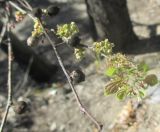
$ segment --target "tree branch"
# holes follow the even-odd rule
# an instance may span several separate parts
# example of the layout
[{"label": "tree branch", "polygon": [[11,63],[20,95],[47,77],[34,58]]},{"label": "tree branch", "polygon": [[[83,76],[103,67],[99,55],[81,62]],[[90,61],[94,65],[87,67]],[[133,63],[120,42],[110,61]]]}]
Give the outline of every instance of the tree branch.
[{"label": "tree branch", "polygon": [[7,24],[4,24],[1,31],[0,36],[0,44],[1,44],[5,35],[7,27]]},{"label": "tree branch", "polygon": [[[102,129],[102,125],[92,116],[84,106],[81,101],[76,90],[75,89],[74,85],[73,85],[70,77],[65,68],[62,60],[60,56],[59,55],[58,51],[57,51],[55,43],[53,42],[46,31],[46,30],[43,26],[41,22],[42,29],[43,27],[44,34],[48,40],[52,47],[59,63],[59,64],[61,67],[66,77],[71,89],[72,89],[73,92],[76,99],[78,105],[81,111],[88,116],[91,121],[96,125],[100,132]],[[32,14],[27,13],[27,12],[17,5],[11,1],[9,1],[10,5],[12,6],[23,13],[26,13],[31,19],[35,20],[36,18],[33,17]]]},{"label": "tree branch", "polygon": [[6,109],[2,120],[0,128],[0,132],[2,132],[5,124],[6,122],[10,107],[11,107],[12,101],[12,92],[11,77],[11,67],[12,63],[11,65],[12,59],[12,49],[10,35],[10,28],[9,21],[10,13],[8,10],[7,19],[8,19],[7,22],[8,20],[7,25],[7,35],[8,49],[8,83],[7,81],[8,89],[8,96]]}]

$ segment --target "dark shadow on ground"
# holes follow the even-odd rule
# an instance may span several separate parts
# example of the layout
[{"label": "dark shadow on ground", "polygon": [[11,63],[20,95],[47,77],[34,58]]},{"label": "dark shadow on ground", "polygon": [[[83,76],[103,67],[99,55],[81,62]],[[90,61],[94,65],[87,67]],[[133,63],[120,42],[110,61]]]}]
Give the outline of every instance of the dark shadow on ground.
[{"label": "dark shadow on ground", "polygon": [[160,23],[147,25],[148,24],[136,23],[138,22],[133,22],[133,26],[138,26],[147,27],[147,28],[149,31],[150,38],[141,38],[137,41],[134,43],[128,45],[124,51],[124,53],[131,54],[140,54],[149,53],[156,52],[160,51],[160,35],[157,35],[157,28],[160,24]]},{"label": "dark shadow on ground", "polygon": [[124,53],[129,54],[140,54],[149,53],[156,52],[160,51],[160,36],[156,36],[149,38],[140,40],[136,42],[129,45],[124,51]]}]

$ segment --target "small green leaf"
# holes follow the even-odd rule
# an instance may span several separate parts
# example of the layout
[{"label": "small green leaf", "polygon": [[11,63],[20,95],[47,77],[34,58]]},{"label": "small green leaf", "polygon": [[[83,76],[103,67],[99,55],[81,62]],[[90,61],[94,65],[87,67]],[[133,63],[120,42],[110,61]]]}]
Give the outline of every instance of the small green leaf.
[{"label": "small green leaf", "polygon": [[116,96],[119,100],[123,100],[126,96],[126,91],[119,91],[121,90],[117,91]]},{"label": "small green leaf", "polygon": [[103,94],[108,95],[113,94],[117,92],[119,87],[121,86],[121,84],[122,80],[118,80],[110,82],[105,86],[105,92],[104,90],[105,93]]},{"label": "small green leaf", "polygon": [[117,91],[116,96],[119,100],[122,100],[127,96],[128,92],[128,86],[126,85],[124,85]]},{"label": "small green leaf", "polygon": [[136,68],[130,68],[125,70],[129,73],[127,74],[131,74],[135,72],[136,70]]},{"label": "small green leaf", "polygon": [[106,70],[105,75],[106,75],[110,77],[111,77],[116,73],[117,69],[114,67],[110,67]]},{"label": "small green leaf", "polygon": [[105,95],[108,95],[116,93],[118,91],[118,87],[117,87],[116,83],[112,83],[112,82],[108,84],[105,86],[105,92],[104,90]]},{"label": "small green leaf", "polygon": [[149,70],[149,66],[144,62],[141,62],[138,66],[138,70],[145,72],[147,72]]},{"label": "small green leaf", "polygon": [[140,98],[143,98],[145,95],[144,91],[142,90],[140,90],[139,93]]}]

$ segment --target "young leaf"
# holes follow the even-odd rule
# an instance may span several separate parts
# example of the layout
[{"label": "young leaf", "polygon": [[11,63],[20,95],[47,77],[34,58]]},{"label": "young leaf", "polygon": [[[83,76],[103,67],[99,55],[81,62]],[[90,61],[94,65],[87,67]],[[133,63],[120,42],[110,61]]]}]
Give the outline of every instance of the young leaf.
[{"label": "young leaf", "polygon": [[114,67],[110,67],[106,70],[105,75],[106,75],[110,77],[111,77],[116,73],[117,69]]},{"label": "young leaf", "polygon": [[138,66],[138,70],[145,72],[147,72],[149,70],[149,66],[144,62],[141,62]]},{"label": "young leaf", "polygon": [[117,91],[116,96],[119,100],[122,100],[127,96],[128,92],[128,87],[127,86],[123,86]]},{"label": "young leaf", "polygon": [[126,92],[124,91],[117,91],[116,97],[120,100],[123,100],[125,98],[126,94]]},{"label": "young leaf", "polygon": [[144,91],[142,90],[140,90],[139,93],[140,98],[143,98],[145,95]]},{"label": "young leaf", "polygon": [[105,90],[104,93],[106,96],[112,94],[116,93],[118,91],[119,85],[118,87],[119,82],[110,82],[105,86]]},{"label": "young leaf", "polygon": [[116,93],[118,90],[120,86],[121,88],[123,84],[123,80],[119,78],[119,79],[109,82],[105,87],[105,95],[108,95]]}]

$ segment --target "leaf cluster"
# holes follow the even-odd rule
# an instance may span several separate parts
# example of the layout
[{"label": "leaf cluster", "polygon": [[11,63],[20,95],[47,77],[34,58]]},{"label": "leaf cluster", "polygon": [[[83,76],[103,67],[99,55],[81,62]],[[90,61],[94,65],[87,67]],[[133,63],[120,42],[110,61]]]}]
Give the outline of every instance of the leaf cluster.
[{"label": "leaf cluster", "polygon": [[144,63],[139,63],[141,64],[137,65],[130,61],[125,55],[119,53],[112,55],[111,55],[107,57],[107,68],[104,74],[111,78],[110,82],[105,86],[105,95],[115,94],[118,99],[122,100],[128,96],[131,97],[143,98],[145,95],[145,89],[150,85],[155,85],[158,81],[157,77],[154,75],[147,75],[148,66]]}]

